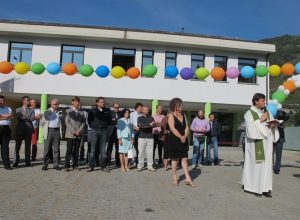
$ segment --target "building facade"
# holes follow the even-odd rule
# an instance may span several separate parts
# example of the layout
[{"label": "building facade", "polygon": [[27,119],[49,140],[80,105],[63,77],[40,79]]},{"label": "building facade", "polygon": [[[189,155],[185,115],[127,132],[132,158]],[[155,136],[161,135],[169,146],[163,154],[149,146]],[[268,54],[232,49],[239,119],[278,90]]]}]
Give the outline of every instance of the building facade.
[{"label": "building facade", "polygon": [[226,78],[220,81],[216,81],[210,76],[203,80],[194,79],[184,80],[179,76],[174,79],[166,78],[164,71],[167,65],[175,65],[180,70],[185,67],[190,67],[194,70],[199,67],[204,67],[210,70],[216,66],[222,66],[225,70],[229,67],[236,67],[240,68],[246,65],[254,67],[261,64],[268,65],[268,55],[276,50],[274,45],[246,41],[189,34],[127,29],[87,26],[11,21],[0,20],[0,61],[9,61],[13,64],[20,61],[26,62],[30,65],[39,62],[47,66],[50,62],[65,63],[75,63],[78,68],[83,64],[91,64],[95,70],[99,65],[105,65],[110,69],[114,66],[119,65],[127,69],[133,66],[141,69],[147,64],[154,64],[159,70],[154,78],[140,77],[136,80],[125,76],[120,79],[116,79],[111,76],[101,78],[94,74],[89,77],[84,77],[79,74],[69,76],[63,73],[52,75],[46,71],[41,75],[35,75],[30,72],[25,75],[20,75],[14,72],[0,75],[0,84],[1,94],[5,95],[9,103],[13,106],[20,104],[20,96],[25,95],[36,98],[42,102],[48,101],[52,98],[58,98],[62,104],[70,104],[70,98],[75,95],[79,96],[82,100],[83,105],[90,106],[95,104],[95,97],[104,96],[109,106],[116,102],[120,103],[121,107],[133,107],[136,102],[155,106],[158,102],[167,108],[170,100],[174,97],[180,97],[184,102],[184,109],[189,119],[193,117],[199,109],[205,109],[207,113],[216,112],[222,125],[223,135],[220,141],[224,144],[234,144],[237,140],[236,133],[238,124],[242,114],[251,104],[251,100],[254,93],[259,92],[268,95],[268,77],[254,77],[250,79],[237,78],[233,79]]}]

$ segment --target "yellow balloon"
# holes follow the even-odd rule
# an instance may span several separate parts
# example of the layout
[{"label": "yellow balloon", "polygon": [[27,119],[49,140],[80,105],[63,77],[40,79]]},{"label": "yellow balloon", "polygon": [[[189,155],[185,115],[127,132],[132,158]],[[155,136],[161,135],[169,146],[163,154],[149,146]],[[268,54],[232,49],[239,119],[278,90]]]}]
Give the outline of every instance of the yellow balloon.
[{"label": "yellow balloon", "polygon": [[14,67],[16,72],[17,72],[17,73],[22,75],[27,73],[30,69],[29,65],[27,63],[23,62],[20,62],[16,63]]},{"label": "yellow balloon", "polygon": [[123,68],[119,66],[116,66],[111,69],[111,74],[114,78],[119,79],[123,77],[126,73],[124,69]]},{"label": "yellow balloon", "polygon": [[280,66],[276,65],[271,65],[269,68],[269,74],[272,76],[279,76],[281,71],[281,70]]}]

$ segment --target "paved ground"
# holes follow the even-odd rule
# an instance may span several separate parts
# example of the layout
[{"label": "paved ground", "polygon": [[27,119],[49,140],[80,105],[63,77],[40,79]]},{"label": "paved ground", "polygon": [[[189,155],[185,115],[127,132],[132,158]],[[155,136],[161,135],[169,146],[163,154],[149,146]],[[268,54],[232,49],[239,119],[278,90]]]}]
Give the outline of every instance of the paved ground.
[{"label": "paved ground", "polygon": [[[251,194],[245,193],[241,190],[239,183],[242,171],[240,164],[242,158],[241,149],[224,147],[220,149],[220,157],[223,161],[221,166],[204,167],[201,174],[198,169],[191,171],[196,187],[188,187],[181,181],[177,187],[171,185],[171,170],[165,171],[159,169],[156,173],[145,171],[140,173],[135,170],[122,174],[119,169],[115,169],[110,173],[105,173],[99,170],[88,174],[85,169],[69,172],[50,170],[43,172],[41,168],[41,145],[39,150],[39,160],[30,167],[21,167],[8,172],[0,164],[0,219],[128,219],[132,220],[149,219],[256,219],[300,219],[300,152],[284,151],[283,166],[280,175],[274,176],[274,182],[273,199],[258,198]],[[180,179],[183,180],[182,171],[179,169]],[[62,149],[63,156],[66,149],[63,144]]]}]

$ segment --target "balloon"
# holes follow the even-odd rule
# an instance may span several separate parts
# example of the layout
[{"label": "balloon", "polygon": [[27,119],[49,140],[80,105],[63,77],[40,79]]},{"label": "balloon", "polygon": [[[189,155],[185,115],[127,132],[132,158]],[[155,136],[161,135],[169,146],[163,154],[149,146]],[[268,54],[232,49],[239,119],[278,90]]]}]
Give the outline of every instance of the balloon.
[{"label": "balloon", "polygon": [[110,72],[110,71],[108,67],[104,65],[100,65],[102,66],[98,66],[95,71],[98,76],[102,78],[104,78],[108,76]]},{"label": "balloon", "polygon": [[271,65],[269,68],[269,72],[271,76],[279,76],[280,74],[280,66],[276,65]]},{"label": "balloon", "polygon": [[0,73],[6,74],[10,74],[8,73],[12,72],[13,68],[14,68],[12,64],[10,62],[6,61],[2,61],[1,63],[0,61]]},{"label": "balloon", "polygon": [[27,73],[30,69],[29,65],[27,63],[23,62],[19,62],[15,64],[15,71],[19,74],[23,75]]},{"label": "balloon", "polygon": [[202,80],[206,79],[209,75],[209,71],[205,68],[203,67],[201,67],[197,69],[195,73],[196,77],[201,80]]},{"label": "balloon", "polygon": [[277,106],[273,105],[275,104],[268,103],[268,105],[266,107],[270,113],[271,113],[274,118],[277,113]]},{"label": "balloon", "polygon": [[149,64],[145,66],[142,71],[142,75],[146,77],[154,77],[156,75],[157,71],[157,67],[152,64]]},{"label": "balloon", "polygon": [[295,72],[298,74],[300,74],[300,62],[298,62],[295,66]]},{"label": "balloon", "polygon": [[61,69],[59,64],[55,62],[51,62],[53,63],[49,63],[47,67],[47,71],[52,75],[55,75],[59,73],[60,72],[60,68]]},{"label": "balloon", "polygon": [[282,91],[277,90],[277,91],[272,94],[272,99],[276,99],[278,102],[282,104],[285,100],[286,97],[285,96],[284,92]]},{"label": "balloon", "polygon": [[169,78],[176,78],[179,73],[178,68],[175,66],[167,66],[165,70],[165,76]]},{"label": "balloon", "polygon": [[254,75],[254,71],[253,67],[249,66],[244,66],[241,70],[241,76],[244,78],[249,79],[247,78],[252,78]]},{"label": "balloon", "polygon": [[267,67],[263,65],[260,65],[256,67],[255,72],[258,77],[265,77],[268,73],[268,69]]},{"label": "balloon", "polygon": [[62,70],[64,73],[70,76],[73,75],[78,71],[76,65],[72,63],[67,63],[63,65]]},{"label": "balloon", "polygon": [[237,78],[239,76],[240,72],[238,68],[234,67],[231,67],[227,69],[226,74],[228,78],[233,79]]},{"label": "balloon", "polygon": [[194,75],[194,73],[192,69],[190,68],[186,67],[184,68],[180,71],[180,75],[182,79],[187,80],[192,79]]},{"label": "balloon", "polygon": [[127,70],[127,75],[132,79],[137,79],[140,75],[140,70],[139,69],[135,67],[132,67]]},{"label": "balloon", "polygon": [[284,82],[283,85],[285,89],[289,90],[290,93],[294,92],[296,90],[296,86],[294,81],[292,80],[288,80]]},{"label": "balloon", "polygon": [[211,71],[211,75],[214,80],[221,80],[223,79],[225,75],[225,70],[224,72],[223,68],[219,67],[214,67]]},{"label": "balloon", "polygon": [[284,64],[281,68],[281,73],[285,75],[286,76],[293,75],[293,74],[295,70],[294,65],[290,63],[288,63]]},{"label": "balloon", "polygon": [[111,73],[111,74],[114,78],[119,79],[123,77],[126,73],[124,69],[120,66],[116,66],[112,68]]},{"label": "balloon", "polygon": [[38,75],[42,74],[45,70],[45,66],[43,64],[39,63],[36,63],[32,65],[31,70],[34,74]]},{"label": "balloon", "polygon": [[92,66],[88,64],[85,64],[81,66],[79,70],[80,74],[85,77],[88,77],[92,75],[94,71],[93,67]]}]

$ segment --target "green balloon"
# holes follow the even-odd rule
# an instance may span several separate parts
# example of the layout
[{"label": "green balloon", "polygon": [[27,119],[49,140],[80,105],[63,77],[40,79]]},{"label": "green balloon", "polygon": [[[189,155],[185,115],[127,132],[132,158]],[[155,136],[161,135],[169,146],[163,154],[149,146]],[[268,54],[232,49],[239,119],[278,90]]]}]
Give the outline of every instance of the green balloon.
[{"label": "green balloon", "polygon": [[34,74],[38,75],[42,74],[45,70],[45,66],[43,64],[39,63],[36,63],[32,65],[31,70]]},{"label": "green balloon", "polygon": [[142,75],[148,77],[153,77],[155,76],[157,72],[157,68],[156,66],[152,64],[149,64],[145,66],[142,71]]},{"label": "green balloon", "polygon": [[277,90],[279,91],[277,91],[272,94],[272,99],[276,99],[278,102],[282,104],[285,100],[286,97],[283,91]]},{"label": "green balloon", "polygon": [[206,68],[202,67],[201,67],[197,69],[195,73],[195,75],[198,79],[203,80],[207,78],[208,77],[210,73]]},{"label": "green balloon", "polygon": [[80,74],[85,77],[88,77],[92,75],[94,71],[93,67],[92,66],[88,64],[85,64],[81,66],[79,70]]},{"label": "green balloon", "polygon": [[267,67],[263,65],[260,65],[256,67],[255,72],[258,77],[265,77],[268,73],[268,69]]}]

